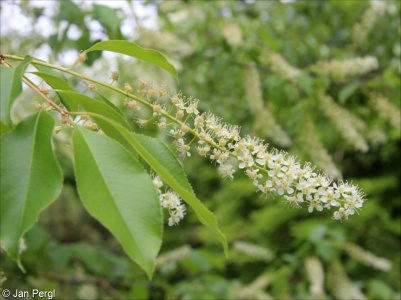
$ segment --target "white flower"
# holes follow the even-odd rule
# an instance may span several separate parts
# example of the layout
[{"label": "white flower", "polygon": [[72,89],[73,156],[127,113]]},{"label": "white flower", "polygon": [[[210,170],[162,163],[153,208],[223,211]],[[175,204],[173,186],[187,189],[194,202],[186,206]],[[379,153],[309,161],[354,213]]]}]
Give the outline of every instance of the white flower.
[{"label": "white flower", "polygon": [[204,141],[199,141],[200,146],[196,147],[197,150],[200,156],[206,157],[210,150],[211,149],[209,145],[204,143]]},{"label": "white flower", "polygon": [[257,185],[258,182],[258,178],[262,178],[263,177],[262,174],[258,174],[259,170],[260,169],[247,169],[246,172],[245,172],[248,177],[253,180],[254,185]]},{"label": "white flower", "polygon": [[254,165],[254,161],[253,158],[248,150],[244,150],[241,155],[238,155],[238,160],[240,161],[239,168],[243,169],[243,168],[247,167],[248,168],[253,166]]},{"label": "white flower", "polygon": [[340,193],[337,191],[332,187],[325,188],[321,187],[318,190],[318,194],[321,196],[320,199],[322,202],[327,203],[331,206],[338,206],[341,204],[336,200],[340,198]]},{"label": "white flower", "polygon": [[273,188],[273,184],[271,180],[267,180],[264,185],[259,185],[257,186],[258,190],[267,195],[268,194],[273,193],[275,192],[275,188]]},{"label": "white flower", "polygon": [[319,211],[322,211],[323,209],[323,207],[320,202],[317,193],[314,198],[314,199],[309,202],[310,206],[309,204],[308,210],[310,213],[313,212],[314,208],[315,209]]},{"label": "white flower", "polygon": [[285,177],[280,180],[277,180],[277,185],[279,186],[277,190],[277,191],[279,195],[283,195],[285,191],[288,194],[293,194],[295,190],[291,187],[291,181],[290,181]]},{"label": "white flower", "polygon": [[176,142],[178,153],[179,151],[182,157],[189,156],[187,157],[191,156],[191,155],[190,151],[189,153],[190,147],[187,143],[186,145],[184,141],[182,138],[179,138]]},{"label": "white flower", "polygon": [[272,161],[271,160],[268,164],[268,166],[271,170],[268,171],[268,175],[271,177],[280,177],[278,178],[284,177],[284,173],[289,169],[286,166],[282,165],[279,163]]},{"label": "white flower", "polygon": [[266,152],[259,152],[257,155],[257,157],[256,162],[260,165],[264,167],[265,166],[272,161],[273,157],[273,156],[270,152],[264,151]]},{"label": "white flower", "polygon": [[163,182],[160,177],[161,176],[155,175],[152,180],[154,185],[155,185],[155,186],[159,191],[160,193],[160,189],[163,185]]},{"label": "white flower", "polygon": [[294,195],[289,196],[285,195],[284,197],[289,206],[296,207],[300,207],[300,203],[304,202],[303,201],[302,197],[299,197],[294,194]]},{"label": "white flower", "polygon": [[338,211],[334,212],[333,217],[333,219],[338,220],[347,219],[348,217],[348,216],[347,212],[345,208],[341,207]]},{"label": "white flower", "polygon": [[228,164],[221,164],[218,169],[219,172],[224,179],[227,178],[229,178],[231,181],[234,177],[233,176],[233,174],[235,171],[234,167],[232,165]]},{"label": "white flower", "polygon": [[197,115],[199,114],[199,110],[198,112],[197,108],[199,100],[198,99],[192,100],[192,98],[189,102],[188,107],[187,105],[186,112],[189,114],[193,114]]}]

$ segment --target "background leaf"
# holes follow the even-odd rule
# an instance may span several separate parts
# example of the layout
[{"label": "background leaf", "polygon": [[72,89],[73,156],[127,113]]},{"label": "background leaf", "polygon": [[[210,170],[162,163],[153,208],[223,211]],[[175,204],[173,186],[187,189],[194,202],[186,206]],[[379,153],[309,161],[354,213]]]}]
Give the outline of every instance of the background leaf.
[{"label": "background leaf", "polygon": [[54,122],[53,118],[44,111],[40,112],[27,118],[18,125],[15,130],[4,135],[1,139],[1,233],[1,245],[10,255],[14,259],[20,264],[19,255],[19,243],[24,234],[33,226],[41,212],[56,199],[61,190],[62,182],[62,176],[60,168],[55,158],[51,145],[51,138]]},{"label": "background leaf", "polygon": [[144,48],[132,42],[120,40],[109,40],[107,41],[102,41],[96,44],[89,48],[86,52],[89,52],[97,50],[101,50],[110,51],[127,55],[144,60],[153,64],[167,71],[173,75],[178,82],[178,75],[173,65],[159,52],[155,50],[151,49]]},{"label": "background leaf", "polygon": [[16,67],[8,67],[10,68],[2,67],[0,69],[0,86],[1,90],[0,95],[0,120],[6,124],[11,126],[11,121],[10,112],[12,105],[15,100],[20,94],[22,91],[22,85],[21,80],[23,75],[26,68],[29,64],[34,58],[28,55],[26,55],[23,61]]},{"label": "background leaf", "polygon": [[77,127],[73,134],[75,169],[78,191],[85,207],[91,215],[101,222],[105,227],[109,229],[120,243],[129,257],[140,265],[151,279],[154,269],[156,256],[161,246],[162,230],[162,215],[157,192],[149,175],[133,157],[121,146],[110,138]]},{"label": "background leaf", "polygon": [[94,15],[99,22],[106,28],[107,32],[111,39],[117,38],[121,38],[120,27],[120,23],[121,23],[120,19],[117,14],[116,10],[107,6],[103,5],[95,4],[94,3],[93,10]]}]

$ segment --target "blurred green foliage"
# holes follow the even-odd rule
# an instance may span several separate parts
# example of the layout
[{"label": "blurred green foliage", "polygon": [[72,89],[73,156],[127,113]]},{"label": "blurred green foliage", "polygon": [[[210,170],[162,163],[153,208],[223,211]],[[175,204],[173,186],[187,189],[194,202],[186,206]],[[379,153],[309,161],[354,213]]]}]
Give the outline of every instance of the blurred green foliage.
[{"label": "blurred green foliage", "polygon": [[[190,210],[180,227],[165,227],[162,253],[153,281],[148,283],[145,273],[132,263],[109,233],[83,210],[76,192],[70,149],[60,137],[54,141],[65,176],[63,192],[58,200],[43,214],[35,227],[27,233],[22,261],[27,271],[25,275],[1,252],[3,288],[25,290],[33,288],[48,290],[57,288],[57,299],[281,299],[285,298],[308,299],[324,298],[349,299],[400,299],[400,135],[400,1],[297,1],[285,3],[272,1],[147,1],[139,5],[133,1],[120,1],[120,8],[113,8],[104,3],[55,1],[53,12],[33,1],[5,2],[28,18],[30,25],[23,34],[12,28],[2,38],[2,52],[11,54],[47,52],[50,60],[65,61],[66,56],[75,55],[102,39],[126,39],[160,51],[170,58],[179,71],[179,86],[164,72],[143,62],[93,54],[85,63],[91,67],[80,66],[82,72],[108,81],[112,70],[120,71],[120,86],[129,81],[133,86],[140,78],[158,85],[165,83],[170,91],[177,90],[200,99],[200,110],[212,111],[229,123],[241,125],[243,134],[255,134],[276,147],[313,162],[320,168],[358,184],[366,194],[367,201],[359,214],[342,223],[331,220],[329,214],[313,214],[286,207],[280,197],[259,197],[250,181],[239,172],[234,181],[221,181],[213,164],[195,155],[185,160],[183,164],[196,193],[215,214],[231,246],[229,258],[225,258],[211,232],[200,225]],[[330,73],[319,62],[352,60],[359,57],[374,57],[378,65],[365,72],[360,71],[364,65],[345,65],[346,77]],[[353,124],[368,148],[362,151],[348,137],[344,124]],[[31,113],[32,95],[27,91],[19,102],[24,108],[14,113],[18,116]],[[48,37],[35,24],[46,18],[54,29]],[[146,132],[170,143],[168,136],[151,125]],[[156,18],[152,24],[139,13],[145,10],[154,11]],[[107,91],[98,92],[123,107],[121,99]],[[329,103],[332,111],[340,112],[335,119],[326,110]],[[322,94],[331,98],[333,102],[321,102]],[[282,67],[276,63],[282,58],[287,63]],[[76,82],[76,89],[84,89],[80,82]],[[138,116],[126,111],[129,118]]]}]

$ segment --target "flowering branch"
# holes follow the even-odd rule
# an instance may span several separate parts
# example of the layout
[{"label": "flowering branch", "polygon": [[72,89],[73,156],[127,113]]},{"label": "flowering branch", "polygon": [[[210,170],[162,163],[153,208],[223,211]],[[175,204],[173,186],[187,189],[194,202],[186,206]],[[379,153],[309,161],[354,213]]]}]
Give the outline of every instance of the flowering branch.
[{"label": "flowering branch", "polygon": [[[360,209],[365,201],[364,195],[357,186],[344,181],[334,182],[326,175],[316,171],[316,167],[309,163],[301,164],[297,158],[285,152],[276,149],[268,150],[268,145],[258,138],[249,136],[241,137],[239,126],[226,123],[219,117],[210,112],[200,113],[197,108],[199,100],[189,97],[184,97],[181,93],[169,94],[164,87],[157,89],[142,80],[139,84],[138,95],[132,94],[133,88],[127,82],[122,89],[75,72],[69,69],[59,67],[39,61],[32,61],[32,65],[39,64],[59,70],[93,83],[101,85],[122,94],[125,98],[124,102],[127,108],[137,110],[140,104],[152,110],[153,114],[149,120],[138,119],[137,123],[141,128],[154,121],[160,129],[170,127],[169,134],[175,139],[173,143],[182,157],[190,156],[191,144],[196,143],[195,147],[199,155],[210,158],[218,166],[218,170],[221,176],[232,180],[238,167],[251,179],[257,191],[265,195],[269,194],[282,196],[288,205],[294,207],[299,207],[306,204],[309,212],[334,208],[333,219],[338,220],[346,219]],[[181,205],[180,200],[172,194],[159,192],[161,205],[170,211],[170,225],[176,224],[185,215],[185,209]],[[8,55],[4,55],[5,58],[22,60],[22,57]],[[154,184],[160,189],[160,184],[156,178]],[[192,135],[192,139],[188,139],[188,133]]]}]

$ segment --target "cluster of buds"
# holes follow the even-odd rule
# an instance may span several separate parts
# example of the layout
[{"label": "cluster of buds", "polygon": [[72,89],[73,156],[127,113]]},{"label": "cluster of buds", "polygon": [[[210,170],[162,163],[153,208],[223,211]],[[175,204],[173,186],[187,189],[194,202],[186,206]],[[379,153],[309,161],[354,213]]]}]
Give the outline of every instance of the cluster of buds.
[{"label": "cluster of buds", "polygon": [[[265,195],[280,195],[287,204],[293,207],[299,207],[306,204],[309,212],[327,209],[335,209],[333,219],[339,220],[346,219],[360,209],[365,201],[364,196],[358,187],[347,182],[342,181],[335,183],[326,175],[315,171],[315,167],[309,163],[301,164],[296,157],[276,149],[268,150],[268,145],[261,140],[250,136],[240,137],[240,127],[225,123],[217,116],[211,113],[200,113],[197,107],[199,100],[185,97],[179,93],[172,95],[167,95],[170,105],[168,110],[160,105],[158,99],[149,102],[149,106],[153,108],[153,118],[165,123],[165,119],[171,120],[169,133],[175,140],[174,145],[182,157],[190,156],[192,143],[198,144],[194,147],[201,156],[208,157],[218,166],[218,170],[223,178],[233,179],[235,171],[242,170],[252,181],[256,190]],[[181,206],[178,196],[172,192],[160,194],[161,203],[163,207],[168,209],[171,217],[168,223],[175,225],[181,218]],[[142,82],[140,90],[142,95],[149,95],[149,89],[156,89]],[[192,136],[189,142],[188,134]]]}]

